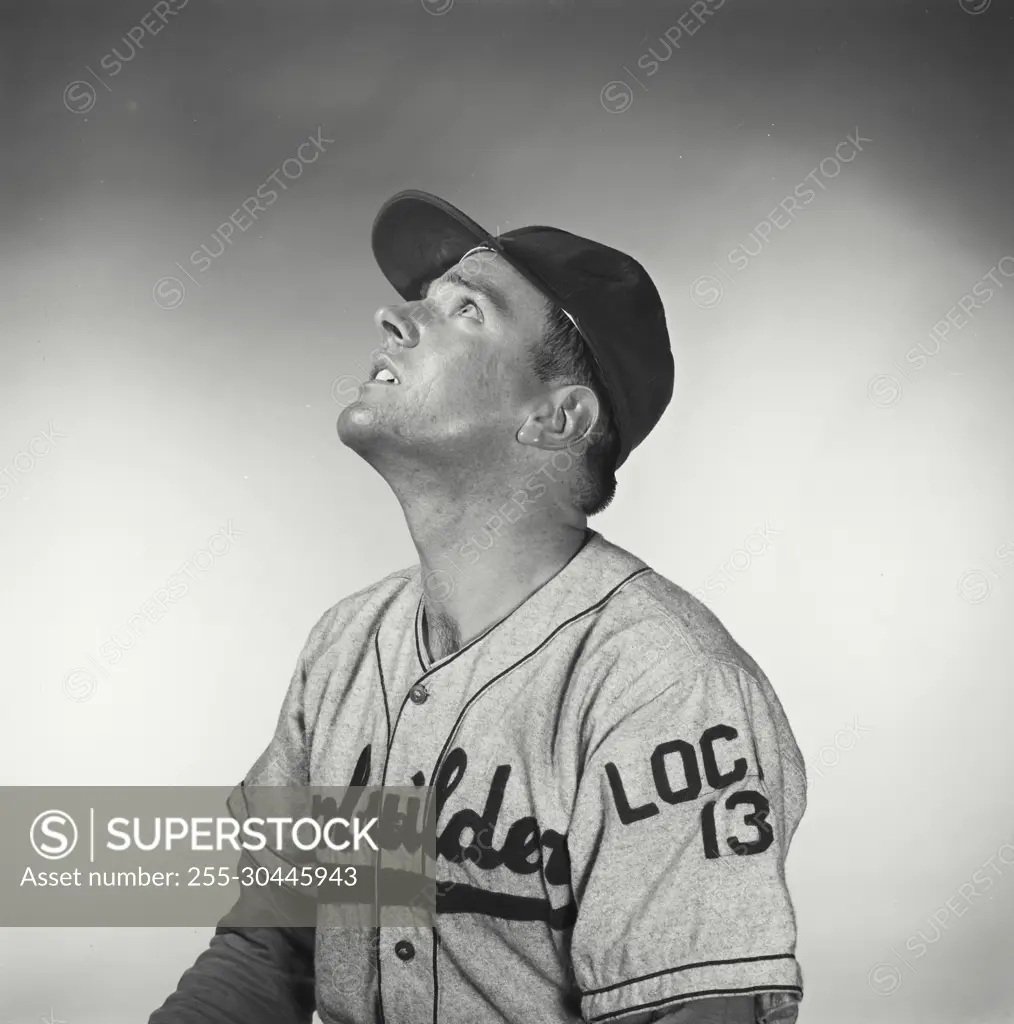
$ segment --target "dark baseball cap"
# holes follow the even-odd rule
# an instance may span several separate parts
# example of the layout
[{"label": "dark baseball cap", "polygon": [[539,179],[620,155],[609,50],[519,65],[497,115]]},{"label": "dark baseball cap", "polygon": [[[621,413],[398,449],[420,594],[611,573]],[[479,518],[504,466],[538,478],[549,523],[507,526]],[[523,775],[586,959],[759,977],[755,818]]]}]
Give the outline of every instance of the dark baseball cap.
[{"label": "dark baseball cap", "polygon": [[381,271],[404,300],[421,300],[424,287],[477,248],[488,248],[498,254],[571,319],[585,342],[612,407],[620,441],[619,465],[652,430],[670,401],[674,383],[674,366],[661,298],[649,275],[635,259],[620,251],[560,229],[546,226],[528,226],[493,236],[453,206],[433,194],[407,189],[386,200],[377,215],[372,228],[372,249]]}]

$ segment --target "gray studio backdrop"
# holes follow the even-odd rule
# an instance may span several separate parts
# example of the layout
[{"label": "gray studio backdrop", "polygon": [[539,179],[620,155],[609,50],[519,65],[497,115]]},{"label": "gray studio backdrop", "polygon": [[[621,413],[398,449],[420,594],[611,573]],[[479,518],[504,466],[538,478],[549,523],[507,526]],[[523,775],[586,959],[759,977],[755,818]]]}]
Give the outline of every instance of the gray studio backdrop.
[{"label": "gray studio backdrop", "polygon": [[[552,223],[630,250],[659,282],[676,346],[677,395],[658,429],[622,470],[616,503],[592,525],[707,601],[776,684],[809,765],[810,804],[789,859],[809,1022],[996,1022],[1013,1020],[1014,772],[1008,743],[1014,598],[1014,473],[1010,462],[1014,245],[1010,196],[1012,15],[1004,0],[635,2],[242,2],[229,0],[6,6],[0,322],[1,785],[234,785],[266,744],[307,631],[336,600],[415,559],[398,507],[380,480],[336,440],[343,383],[364,373],[375,307],[393,297],[369,255],[369,223],[382,200],[405,186],[437,191],[492,229]],[[208,941],[210,929],[38,929],[0,933],[0,1021],[102,1024],[144,1020]]]}]

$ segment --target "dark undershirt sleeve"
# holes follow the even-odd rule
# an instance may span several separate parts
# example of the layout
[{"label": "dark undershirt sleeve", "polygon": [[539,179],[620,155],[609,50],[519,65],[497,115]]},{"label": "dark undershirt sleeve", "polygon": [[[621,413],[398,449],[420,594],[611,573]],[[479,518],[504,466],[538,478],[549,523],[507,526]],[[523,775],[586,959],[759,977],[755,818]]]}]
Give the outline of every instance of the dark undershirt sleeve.
[{"label": "dark undershirt sleeve", "polygon": [[[149,1019],[149,1024],[310,1024],[315,1007],[314,974],[314,928],[241,927],[230,922],[234,920],[250,920],[249,914],[256,911],[258,901],[279,899],[270,889],[253,886],[244,891],[234,908],[219,924],[208,948],[182,976],[175,991]],[[251,863],[245,853],[239,862],[241,866]]]}]

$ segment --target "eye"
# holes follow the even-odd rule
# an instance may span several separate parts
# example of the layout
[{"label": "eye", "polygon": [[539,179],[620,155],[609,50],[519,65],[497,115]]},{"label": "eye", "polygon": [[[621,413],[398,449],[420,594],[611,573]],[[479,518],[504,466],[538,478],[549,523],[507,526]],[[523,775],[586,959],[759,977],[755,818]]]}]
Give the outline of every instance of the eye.
[{"label": "eye", "polygon": [[477,319],[481,322],[483,318],[481,310],[473,300],[465,298],[459,306],[457,312],[460,314],[467,309],[471,309],[473,313],[473,318]]}]

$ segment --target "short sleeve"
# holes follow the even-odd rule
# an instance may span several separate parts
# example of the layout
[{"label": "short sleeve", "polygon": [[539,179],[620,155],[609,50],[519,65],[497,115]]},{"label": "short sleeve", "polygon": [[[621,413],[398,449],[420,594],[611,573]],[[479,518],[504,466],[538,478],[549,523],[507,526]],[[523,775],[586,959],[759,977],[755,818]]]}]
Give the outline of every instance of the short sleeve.
[{"label": "short sleeve", "polygon": [[[334,615],[333,609],[319,620],[310,633],[299,655],[280,709],[272,738],[265,749],[229,796],[227,802],[228,809],[236,820],[243,822],[250,818],[281,814],[297,817],[311,813],[310,778],[310,745],[307,724],[314,701],[310,694],[312,671]],[[256,853],[246,852],[256,866],[287,869],[314,858],[288,843],[278,850],[266,845]],[[304,894],[309,891],[305,885],[300,889]]]},{"label": "short sleeve", "polygon": [[802,998],[801,974],[795,958],[796,924],[784,872],[787,849],[805,805],[805,776],[799,751],[778,699],[766,679],[729,662],[702,662],[670,679],[661,665],[630,684],[614,684],[607,705],[588,717],[587,751],[568,838],[573,884],[578,907],[570,955],[584,1019],[595,1024],[670,1007],[697,998],[778,992]]}]

